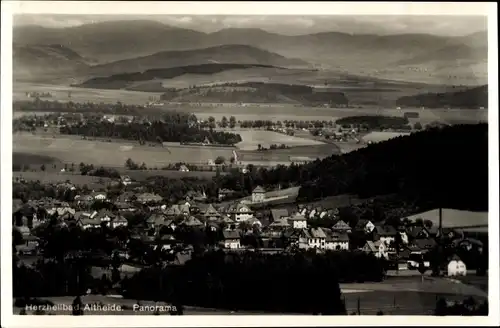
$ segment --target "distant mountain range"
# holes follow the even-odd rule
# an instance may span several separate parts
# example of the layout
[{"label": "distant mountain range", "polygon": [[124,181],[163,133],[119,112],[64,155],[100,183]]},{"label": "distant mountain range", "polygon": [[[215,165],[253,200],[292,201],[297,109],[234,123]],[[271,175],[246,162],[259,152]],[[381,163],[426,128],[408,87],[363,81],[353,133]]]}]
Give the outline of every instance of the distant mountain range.
[{"label": "distant mountain range", "polygon": [[[322,68],[339,70],[355,74],[412,81],[437,79],[441,81],[448,79],[453,83],[454,69],[458,66],[462,67],[457,74],[472,80],[470,84],[483,83],[474,79],[484,79],[487,72],[487,32],[481,32],[461,37],[450,37],[419,34],[391,35],[387,36],[371,35],[355,35],[333,32],[294,36],[288,36],[272,33],[259,29],[226,29],[213,33],[205,33],[171,26],[151,21],[112,21],[65,28],[48,28],[37,26],[15,26],[13,33],[14,43],[25,46],[60,45],[69,49],[83,58],[91,59],[99,64],[86,72],[87,77],[102,76],[161,68],[204,64],[212,62],[270,65],[286,67],[312,64]],[[30,66],[30,61],[25,59],[18,64]],[[77,67],[81,73],[83,67]]]},{"label": "distant mountain range", "polygon": [[169,51],[159,52],[151,55],[94,66],[89,69],[89,74],[96,76],[106,76],[114,74],[119,74],[137,72],[143,72],[147,70],[200,65],[207,64],[233,64],[262,65],[286,67],[308,67],[311,65],[301,59],[290,59],[280,55],[254,47],[245,45],[236,45],[231,44],[207,48],[181,51]]}]

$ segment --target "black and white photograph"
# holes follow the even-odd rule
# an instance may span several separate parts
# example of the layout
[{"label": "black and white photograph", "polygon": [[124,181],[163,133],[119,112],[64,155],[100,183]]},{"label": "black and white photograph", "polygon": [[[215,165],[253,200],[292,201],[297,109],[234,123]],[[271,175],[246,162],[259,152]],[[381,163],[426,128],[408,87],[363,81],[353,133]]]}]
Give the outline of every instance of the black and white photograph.
[{"label": "black and white photograph", "polygon": [[207,316],[202,323],[215,316],[241,323],[259,316],[294,316],[288,324],[311,318],[331,325],[339,321],[324,316],[343,316],[348,325],[359,316],[374,316],[367,323],[383,322],[381,316],[425,316],[429,318],[474,317],[469,325],[498,321],[498,219],[498,183],[498,124],[497,67],[496,20],[496,3],[442,3],[442,7],[422,3],[413,9],[380,11],[384,3],[370,3],[373,15],[360,3],[352,2],[350,13],[335,12],[333,3],[314,3],[315,14],[300,10],[299,3],[268,4],[247,2],[225,4],[233,11],[214,12],[225,3],[186,2],[179,12],[165,2],[89,2],[84,6],[75,2],[10,2],[8,14],[2,8],[2,312],[13,326],[33,315],[46,316],[29,322],[41,327],[45,321],[63,317],[75,325],[97,315],[96,323],[116,315],[121,325],[126,316],[163,316],[163,325],[186,316]]}]

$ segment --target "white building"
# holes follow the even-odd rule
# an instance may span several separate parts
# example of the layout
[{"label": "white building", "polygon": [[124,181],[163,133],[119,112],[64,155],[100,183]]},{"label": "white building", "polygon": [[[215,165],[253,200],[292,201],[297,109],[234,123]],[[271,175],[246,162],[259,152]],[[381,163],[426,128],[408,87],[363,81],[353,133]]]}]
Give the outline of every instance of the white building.
[{"label": "white building", "polygon": [[120,216],[116,216],[113,220],[112,218],[111,224],[111,228],[115,229],[116,228],[120,226],[122,226],[126,227],[128,224],[128,222],[123,216],[119,215]]},{"label": "white building", "polygon": [[388,249],[387,245],[383,242],[379,240],[374,242],[372,241],[367,241],[365,245],[362,249],[364,252],[374,254],[375,257],[380,258],[388,258]]},{"label": "white building", "polygon": [[322,249],[326,249],[326,235],[321,228],[313,228],[308,230],[304,228],[299,235],[299,248],[310,249],[308,248]]},{"label": "white building", "polygon": [[257,186],[252,192],[252,202],[255,203],[263,202],[265,199],[265,191],[261,186]]},{"label": "white building", "polygon": [[223,231],[224,241],[224,247],[228,249],[237,249],[241,248],[240,240],[240,236],[238,231]]},{"label": "white building", "polygon": [[327,234],[325,245],[325,249],[330,250],[348,250],[349,248],[349,238],[347,233],[346,232],[342,232],[332,231],[332,232]]},{"label": "white building", "polygon": [[466,266],[464,262],[460,260],[461,259],[456,256],[454,256],[448,264],[447,271],[447,275],[450,276],[465,276],[467,272]]},{"label": "white building", "polygon": [[239,204],[234,208],[232,209],[231,214],[234,214],[234,218],[236,222],[243,222],[248,221],[254,217],[254,213],[253,212],[249,207],[244,204]]},{"label": "white building", "polygon": [[288,219],[288,220],[293,228],[296,229],[306,229],[307,227],[307,220],[304,216],[299,213],[296,213],[296,214],[289,218]]}]

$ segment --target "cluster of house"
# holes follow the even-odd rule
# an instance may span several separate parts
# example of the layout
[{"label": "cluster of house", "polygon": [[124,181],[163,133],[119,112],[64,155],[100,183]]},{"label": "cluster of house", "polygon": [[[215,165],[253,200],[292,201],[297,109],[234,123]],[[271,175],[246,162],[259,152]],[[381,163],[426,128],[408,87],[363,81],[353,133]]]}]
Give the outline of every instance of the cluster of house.
[{"label": "cluster of house", "polygon": [[[350,250],[357,249],[380,258],[390,259],[396,256],[406,259],[409,267],[417,267],[423,255],[436,245],[435,237],[438,232],[436,227],[414,225],[397,227],[372,222],[368,220],[359,220],[354,227],[337,218],[338,210],[298,206],[295,210],[283,209],[275,209],[264,211],[252,208],[252,203],[235,203],[224,206],[217,206],[197,201],[188,196],[182,203],[169,206],[162,205],[162,196],[149,193],[135,194],[127,191],[112,201],[117,210],[102,209],[97,211],[87,210],[92,202],[110,202],[105,192],[94,192],[90,194],[77,196],[72,204],[46,199],[24,203],[14,200],[14,220],[23,236],[24,243],[17,248],[19,253],[35,252],[39,240],[29,232],[48,218],[47,214],[42,218],[38,213],[42,207],[49,216],[57,216],[62,225],[71,222],[84,229],[100,228],[104,225],[112,229],[128,226],[127,214],[138,210],[143,206],[148,207],[148,215],[145,219],[146,228],[142,231],[134,231],[134,238],[140,238],[155,248],[160,247],[164,250],[171,249],[176,242],[173,231],[182,226],[205,231],[220,232],[222,236],[221,247],[228,250],[246,250],[250,248],[258,248],[263,251],[277,252],[293,248],[323,250]],[[442,233],[452,240],[455,247],[478,248],[481,252],[483,246],[480,241],[470,238],[466,238],[458,231],[443,228]],[[310,227],[311,220],[327,217],[333,218],[334,225],[328,227]],[[366,243],[362,245],[352,245],[353,234],[365,236]],[[251,246],[243,241],[250,236],[258,237],[260,244]],[[262,196],[262,188],[258,187],[252,198],[258,202]]]}]

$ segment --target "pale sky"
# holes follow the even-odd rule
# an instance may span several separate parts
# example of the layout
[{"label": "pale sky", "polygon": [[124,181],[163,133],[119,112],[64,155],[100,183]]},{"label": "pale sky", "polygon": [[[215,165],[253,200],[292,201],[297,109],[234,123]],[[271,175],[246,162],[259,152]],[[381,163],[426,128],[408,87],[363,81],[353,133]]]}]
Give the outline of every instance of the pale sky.
[{"label": "pale sky", "polygon": [[323,32],[340,32],[356,34],[376,34],[385,35],[390,34],[421,33],[451,36],[460,36],[487,30],[487,18],[483,16],[398,16],[394,15],[380,16],[347,16],[343,15],[335,16],[254,16],[232,15],[220,16],[208,15],[87,15],[22,14],[14,16],[14,26],[34,24],[46,27],[53,27],[60,28],[97,22],[117,20],[152,20],[173,26],[191,29],[209,33],[226,28],[259,28],[271,32],[282,34],[293,35]]}]

